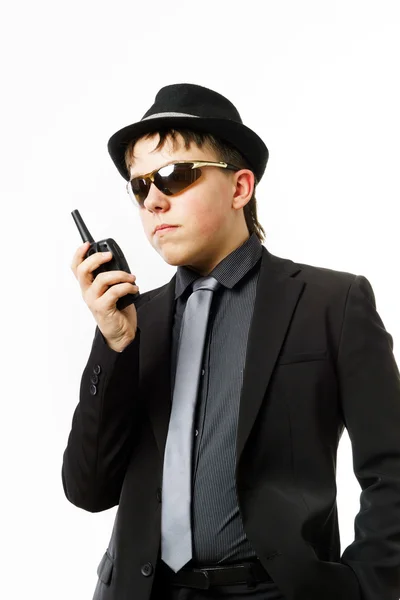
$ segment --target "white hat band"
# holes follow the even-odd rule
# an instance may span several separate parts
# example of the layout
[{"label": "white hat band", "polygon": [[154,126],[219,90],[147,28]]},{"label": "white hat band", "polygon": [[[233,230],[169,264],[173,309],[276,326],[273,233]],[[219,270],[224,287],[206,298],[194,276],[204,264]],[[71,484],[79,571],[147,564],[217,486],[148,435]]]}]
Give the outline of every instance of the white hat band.
[{"label": "white hat band", "polygon": [[184,113],[176,112],[166,112],[162,113],[159,113],[148,116],[142,119],[142,121],[154,118],[163,117],[177,117],[182,116],[186,117],[201,118],[197,116],[199,115],[193,115]]}]

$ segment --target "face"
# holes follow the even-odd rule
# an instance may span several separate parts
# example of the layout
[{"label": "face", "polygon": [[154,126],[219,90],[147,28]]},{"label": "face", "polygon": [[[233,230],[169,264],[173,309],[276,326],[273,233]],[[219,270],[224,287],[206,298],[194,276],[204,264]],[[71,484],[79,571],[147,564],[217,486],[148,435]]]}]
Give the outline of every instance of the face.
[{"label": "face", "polygon": [[[226,256],[241,245],[250,237],[244,218],[243,207],[251,199],[254,183],[254,174],[249,170],[243,169],[237,172],[210,166],[202,169],[202,174],[198,180],[181,192],[172,196],[165,195],[153,183],[143,206],[138,208],[144,231],[150,243],[168,264],[177,266],[185,265],[190,267],[205,276]],[[194,160],[219,161],[213,151],[207,147],[200,149],[194,144],[186,150],[182,137],[178,135],[175,151],[170,139],[157,151],[153,151],[160,137],[156,134],[150,138],[142,138],[137,141],[134,148],[135,159],[130,168],[131,178],[148,173],[174,160]],[[178,227],[154,233],[155,226],[165,223]]]}]

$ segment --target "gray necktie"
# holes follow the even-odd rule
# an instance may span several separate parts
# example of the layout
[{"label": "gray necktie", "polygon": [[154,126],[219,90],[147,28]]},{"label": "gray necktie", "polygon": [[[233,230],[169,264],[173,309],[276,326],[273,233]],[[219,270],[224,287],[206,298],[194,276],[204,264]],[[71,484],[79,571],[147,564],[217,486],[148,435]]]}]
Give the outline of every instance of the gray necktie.
[{"label": "gray necktie", "polygon": [[193,291],[187,301],[181,327],[171,414],[164,456],[162,498],[161,533],[161,558],[175,572],[182,568],[192,557],[191,508],[191,474],[193,427],[193,419],[197,396],[209,312],[213,293],[221,285],[212,275],[196,279],[193,285]]}]

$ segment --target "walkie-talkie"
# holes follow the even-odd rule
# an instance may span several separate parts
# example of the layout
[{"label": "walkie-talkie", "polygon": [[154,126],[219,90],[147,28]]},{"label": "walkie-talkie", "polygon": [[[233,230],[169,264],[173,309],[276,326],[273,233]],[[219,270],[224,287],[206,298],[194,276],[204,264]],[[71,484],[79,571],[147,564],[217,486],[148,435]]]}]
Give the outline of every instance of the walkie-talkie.
[{"label": "walkie-talkie", "polygon": [[[85,255],[85,259],[89,256],[97,252],[106,252],[110,251],[113,257],[108,261],[102,264],[92,272],[95,279],[98,273],[115,270],[122,270],[131,273],[127,262],[120,248],[113,238],[108,238],[95,242],[87,228],[78,210],[71,211],[71,213],[82,238],[83,242],[90,241],[90,246]],[[124,296],[119,298],[116,303],[117,308],[120,310],[133,303],[141,293],[139,292],[135,293],[129,293]]]}]

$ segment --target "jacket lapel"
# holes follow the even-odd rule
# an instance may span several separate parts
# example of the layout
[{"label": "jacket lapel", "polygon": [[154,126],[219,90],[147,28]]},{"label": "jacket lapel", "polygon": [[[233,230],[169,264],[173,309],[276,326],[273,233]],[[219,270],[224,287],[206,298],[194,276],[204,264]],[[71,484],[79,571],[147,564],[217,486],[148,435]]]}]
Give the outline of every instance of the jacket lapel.
[{"label": "jacket lapel", "polygon": [[160,292],[138,309],[138,327],[140,331],[139,370],[139,399],[147,408],[161,457],[163,457],[164,453],[172,404],[171,383],[170,371],[171,367],[171,347],[176,275],[174,275],[170,282],[161,288]]},{"label": "jacket lapel", "polygon": [[[238,463],[264,397],[280,350],[294,310],[305,283],[291,277],[302,269],[292,261],[273,256],[263,247],[255,304],[249,333],[239,413],[236,453]],[[163,457],[167,437],[172,395],[170,371],[171,367],[171,344],[176,274],[155,296],[138,309],[138,326],[140,330],[140,367],[139,396],[147,409],[161,457]]]},{"label": "jacket lapel", "polygon": [[264,397],[294,310],[304,286],[304,282],[290,277],[302,269],[291,261],[272,256],[263,246],[263,252],[252,319],[250,325],[240,402],[236,449],[237,465],[256,418]]}]

